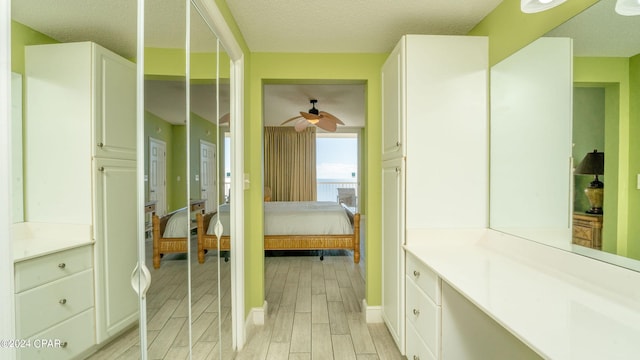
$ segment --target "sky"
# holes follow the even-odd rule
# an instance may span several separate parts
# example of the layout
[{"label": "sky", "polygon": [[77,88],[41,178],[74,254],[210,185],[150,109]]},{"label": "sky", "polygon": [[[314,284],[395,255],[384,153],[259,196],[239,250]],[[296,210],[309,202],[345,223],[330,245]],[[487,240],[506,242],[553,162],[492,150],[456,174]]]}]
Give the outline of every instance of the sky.
[{"label": "sky", "polygon": [[[317,138],[316,142],[317,166],[317,179],[357,179],[357,138]],[[355,177],[351,174],[355,172]]]}]

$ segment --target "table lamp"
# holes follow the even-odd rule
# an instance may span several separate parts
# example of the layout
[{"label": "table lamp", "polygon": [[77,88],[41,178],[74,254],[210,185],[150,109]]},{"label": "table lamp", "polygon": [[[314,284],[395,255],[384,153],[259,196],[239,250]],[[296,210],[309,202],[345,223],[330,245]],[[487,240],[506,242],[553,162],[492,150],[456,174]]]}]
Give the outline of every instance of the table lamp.
[{"label": "table lamp", "polygon": [[603,214],[602,208],[604,184],[598,179],[598,175],[604,175],[604,153],[596,151],[595,148],[593,152],[589,152],[575,169],[575,174],[588,175],[594,175],[595,179],[590,184],[584,191],[590,203],[591,207],[586,213],[593,214]]}]

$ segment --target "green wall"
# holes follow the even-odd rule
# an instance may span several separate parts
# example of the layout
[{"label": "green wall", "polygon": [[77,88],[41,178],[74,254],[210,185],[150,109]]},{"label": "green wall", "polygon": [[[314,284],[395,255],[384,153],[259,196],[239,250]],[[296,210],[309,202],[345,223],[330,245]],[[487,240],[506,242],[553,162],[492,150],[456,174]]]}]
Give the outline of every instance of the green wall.
[{"label": "green wall", "polygon": [[489,36],[489,50],[490,66],[497,63],[577,14],[597,2],[599,0],[571,0],[549,10],[531,14],[525,14],[520,11],[520,0],[505,0],[471,30],[468,35]]},{"label": "green wall", "polygon": [[630,237],[629,230],[630,221],[629,202],[630,198],[629,187],[630,136],[629,99],[629,58],[592,58],[575,57],[574,62],[574,82],[576,86],[589,87],[598,86],[604,88],[605,94],[605,146],[604,150],[607,161],[605,167],[605,186],[603,228],[603,250],[609,252],[624,256],[629,256],[627,249]]},{"label": "green wall", "polygon": [[628,182],[629,186],[628,207],[629,212],[628,229],[628,236],[629,240],[627,250],[627,256],[640,260],[640,220],[640,190],[637,189],[637,177],[640,172],[640,142],[637,135],[640,134],[640,54],[629,58],[629,95],[631,100],[629,106],[629,126],[628,137],[634,141],[629,141],[629,165]]}]

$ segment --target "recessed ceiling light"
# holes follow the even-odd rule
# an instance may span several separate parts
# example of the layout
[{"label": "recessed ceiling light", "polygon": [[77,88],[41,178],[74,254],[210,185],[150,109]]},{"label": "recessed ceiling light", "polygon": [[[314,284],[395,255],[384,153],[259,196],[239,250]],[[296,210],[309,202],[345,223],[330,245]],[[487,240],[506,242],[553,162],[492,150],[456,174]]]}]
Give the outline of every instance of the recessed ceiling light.
[{"label": "recessed ceiling light", "polygon": [[640,0],[617,0],[615,10],[618,14],[628,16],[640,15]]},{"label": "recessed ceiling light", "polygon": [[[525,13],[534,13],[543,11],[557,6],[566,1],[567,0],[521,0],[521,11]],[[632,1],[638,1],[634,0]]]}]

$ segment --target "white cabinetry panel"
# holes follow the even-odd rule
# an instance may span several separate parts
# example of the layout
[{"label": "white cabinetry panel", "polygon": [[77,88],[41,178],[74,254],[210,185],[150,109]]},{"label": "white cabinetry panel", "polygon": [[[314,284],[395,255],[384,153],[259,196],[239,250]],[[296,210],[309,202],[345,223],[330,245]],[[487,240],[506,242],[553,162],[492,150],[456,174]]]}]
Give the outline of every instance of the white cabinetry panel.
[{"label": "white cabinetry panel", "polygon": [[[96,315],[92,323],[97,332],[97,342],[102,343],[137,320],[138,312],[137,296],[130,286],[130,276],[137,262],[136,155],[136,69],[133,63],[94,43],[80,42],[45,45],[26,46],[25,73],[27,90],[25,140],[26,186],[25,219],[31,222],[86,225],[93,230],[94,247],[92,280],[96,284],[91,286]],[[51,134],[65,134],[55,138]]]},{"label": "white cabinetry panel", "polygon": [[117,333],[137,318],[138,312],[138,297],[130,285],[131,272],[137,261],[137,252],[131,247],[136,245],[136,221],[129,221],[136,218],[136,207],[131,205],[131,201],[136,198],[136,188],[130,185],[135,182],[136,176],[135,162],[116,159],[96,159],[96,186],[98,190],[96,194],[96,225],[95,230],[96,266],[102,270],[96,273],[97,336],[99,342]]},{"label": "white cabinetry panel", "polygon": [[382,185],[384,190],[382,201],[382,213],[383,217],[382,230],[383,237],[382,250],[383,254],[382,261],[382,313],[392,336],[402,351],[404,327],[404,316],[402,310],[402,305],[404,301],[404,288],[402,278],[404,266],[404,259],[402,246],[404,239],[404,224],[403,220],[404,210],[404,177],[403,158],[383,162],[382,175]]},{"label": "white cabinetry panel", "polygon": [[[485,228],[488,223],[488,39],[484,37],[430,35],[407,35],[402,38],[382,67],[382,156],[383,162],[382,193],[382,310],[385,321],[401,352],[405,354],[405,314],[404,287],[405,282],[404,253],[401,248],[405,242],[405,232],[411,229],[438,228]],[[435,305],[439,306],[439,280],[425,269],[424,277],[415,279],[419,287],[431,297]],[[400,176],[394,177],[392,163],[399,164]],[[420,332],[423,319],[413,323]],[[427,327],[440,326],[438,322]]]}]

